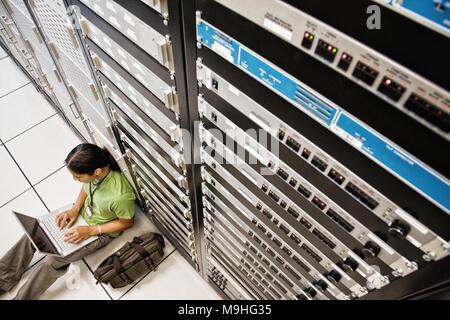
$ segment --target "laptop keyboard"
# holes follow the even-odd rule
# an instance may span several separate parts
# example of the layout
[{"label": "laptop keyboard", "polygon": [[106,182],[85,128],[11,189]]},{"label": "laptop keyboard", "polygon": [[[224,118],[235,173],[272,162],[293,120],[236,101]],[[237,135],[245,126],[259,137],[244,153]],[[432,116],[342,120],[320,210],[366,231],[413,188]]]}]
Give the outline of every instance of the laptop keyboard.
[{"label": "laptop keyboard", "polygon": [[66,242],[64,241],[65,237],[64,234],[68,232],[68,230],[65,226],[62,230],[60,230],[55,221],[56,216],[54,213],[50,213],[40,217],[42,221],[50,233],[63,251],[70,249],[75,246],[77,245],[75,244],[70,242]]}]

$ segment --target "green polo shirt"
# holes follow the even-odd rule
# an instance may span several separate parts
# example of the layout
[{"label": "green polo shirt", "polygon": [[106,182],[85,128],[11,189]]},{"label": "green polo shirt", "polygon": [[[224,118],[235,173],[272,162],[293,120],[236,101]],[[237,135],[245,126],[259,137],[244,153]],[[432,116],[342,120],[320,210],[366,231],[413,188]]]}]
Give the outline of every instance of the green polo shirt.
[{"label": "green polo shirt", "polygon": [[[135,194],[130,184],[123,174],[122,172],[113,171],[111,170],[98,187],[98,189],[93,193],[93,206],[91,207],[92,215],[90,219],[86,213],[85,208],[90,205],[91,200],[89,182],[83,185],[85,191],[87,195],[85,202],[81,211],[80,212],[82,216],[89,225],[94,225],[103,224],[118,219],[133,219],[135,212]],[[112,237],[118,237],[122,232],[115,232],[113,233],[107,233]],[[94,185],[99,182],[95,180],[91,187],[92,193],[97,187]]]}]

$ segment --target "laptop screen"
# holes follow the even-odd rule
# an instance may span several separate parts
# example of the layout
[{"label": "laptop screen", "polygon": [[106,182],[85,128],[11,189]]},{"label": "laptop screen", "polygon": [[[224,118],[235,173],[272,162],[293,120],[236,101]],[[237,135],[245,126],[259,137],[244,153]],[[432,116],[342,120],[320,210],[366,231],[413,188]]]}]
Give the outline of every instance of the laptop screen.
[{"label": "laptop screen", "polygon": [[57,250],[45,233],[45,232],[39,224],[37,219],[13,211],[17,218],[24,228],[30,238],[31,238],[35,245],[41,252],[46,253],[55,254],[59,254]]}]

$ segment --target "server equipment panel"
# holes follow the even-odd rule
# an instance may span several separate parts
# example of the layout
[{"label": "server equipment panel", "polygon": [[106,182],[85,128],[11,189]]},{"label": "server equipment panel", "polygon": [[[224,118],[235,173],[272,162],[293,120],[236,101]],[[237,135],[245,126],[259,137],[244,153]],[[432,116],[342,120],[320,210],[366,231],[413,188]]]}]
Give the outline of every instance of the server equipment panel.
[{"label": "server equipment panel", "polygon": [[77,36],[75,27],[72,24],[74,16],[68,16],[72,13],[66,9],[64,1],[48,1],[39,0],[30,2],[30,12],[39,25],[41,35],[47,43],[64,83],[69,91],[72,99],[78,106],[83,120],[87,126],[88,121],[93,124],[96,129],[113,143],[115,142],[115,137],[111,129],[111,125],[109,115],[101,95],[98,91],[98,87],[85,55],[83,44]]},{"label": "server equipment panel", "polygon": [[167,0],[139,0],[141,1],[149,6],[158,12],[166,19],[170,18],[169,17],[168,12]]},{"label": "server equipment panel", "polygon": [[[268,195],[267,200],[263,200],[253,193],[250,189],[256,190],[259,194],[259,185],[251,186],[258,173],[243,164],[234,169],[227,165],[221,165],[204,152],[202,153],[203,161],[220,174],[236,188],[246,200],[266,217],[273,220],[272,222],[279,226],[282,232],[289,234],[290,227],[294,228],[290,238],[299,246],[302,238],[306,237],[315,244],[310,244],[307,239],[307,247],[314,251],[316,256],[320,263],[325,269],[329,269],[326,274],[334,274],[343,283],[353,291],[360,292],[361,288],[360,282],[364,287],[368,282],[372,286],[380,288],[388,283],[387,279],[379,274],[373,267],[368,265],[342,242],[326,229],[319,223],[296,204],[287,200],[289,206],[286,211],[273,203],[274,195],[279,196],[283,199],[283,194],[266,182],[262,184]],[[350,260],[356,262],[355,272],[358,267],[358,273],[353,274],[359,283],[356,283],[353,279],[346,275],[342,270],[348,270],[348,266],[338,268],[337,264],[342,266],[347,265]],[[247,187],[229,172],[241,172],[243,176],[239,179],[252,179],[246,182]],[[203,175],[204,179],[215,186],[218,183],[211,179],[211,175],[203,170]],[[311,271],[312,276],[317,277],[317,272]],[[320,251],[314,247],[316,246],[326,254],[318,253]],[[334,264],[328,257],[337,260]],[[320,222],[324,221],[323,217],[318,217]],[[216,151],[222,146],[216,145]],[[337,248],[333,254],[331,248]],[[225,166],[229,168],[228,171],[222,168]],[[326,222],[324,226],[330,226]],[[350,244],[354,246],[355,241]],[[363,279],[361,275],[368,278]],[[319,239],[314,239],[315,235]],[[334,279],[331,275],[329,279]]]},{"label": "server equipment panel", "polygon": [[251,1],[217,0],[217,2],[237,12],[256,24],[324,63],[336,71],[361,85],[371,92],[430,128],[449,140],[450,124],[450,98],[448,92],[434,83],[386,56],[352,38],[340,31],[305,13],[290,5],[278,0],[264,0],[260,6],[255,7]]},{"label": "server equipment panel", "polygon": [[[375,215],[388,225],[391,232],[405,238],[425,253],[432,251],[436,253],[435,259],[439,259],[448,255],[448,251],[443,250],[446,241],[408,213],[384,194],[371,186],[357,175],[337,161],[331,156],[321,149],[275,115],[254,101],[199,61],[197,65],[197,72],[199,79],[204,82],[206,87],[216,93],[247,117],[258,127],[264,130],[282,143],[287,145],[289,149],[305,160],[325,176],[329,178],[364,205]],[[295,170],[287,169],[286,165],[277,164],[273,158],[264,159],[264,163],[272,162],[272,170],[282,169],[283,173],[278,173],[283,176],[285,181],[300,192],[307,198],[313,199],[317,197],[323,200],[327,197],[312,191],[313,187],[298,175]],[[199,98],[199,112],[210,114],[211,112],[208,108],[208,104],[203,98]],[[343,215],[335,213],[335,217]],[[351,219],[343,217],[344,221]],[[213,80],[216,85],[212,86]]]},{"label": "server equipment panel", "polygon": [[[313,277],[307,274],[302,270],[297,271],[303,276],[299,276],[296,272],[292,273],[287,270],[296,270],[297,266],[294,259],[289,257],[288,253],[280,248],[283,246],[283,238],[273,237],[273,234],[262,223],[255,219],[250,219],[242,208],[239,200],[235,199],[231,193],[226,189],[220,188],[220,185],[216,184],[220,189],[213,193],[209,188],[214,188],[204,186],[203,189],[208,198],[204,205],[214,213],[213,218],[216,218],[216,222],[221,222],[221,228],[226,236],[229,237],[233,234],[233,238],[239,243],[248,247],[249,251],[253,253],[252,257],[260,263],[262,262],[267,268],[267,274],[273,285],[279,289],[290,299],[294,299],[298,296],[306,293],[308,288],[314,288],[316,281]],[[332,287],[326,287],[319,290],[311,297],[322,300],[345,298],[342,294],[338,292],[337,288],[333,285]],[[324,276],[317,275],[322,281],[326,281]],[[209,204],[208,200],[213,201],[214,205]],[[225,217],[219,221],[218,217]],[[228,202],[224,197],[231,199]],[[249,224],[250,220],[254,222]],[[287,243],[291,241],[286,239]]]},{"label": "server equipment panel", "polygon": [[[13,12],[11,6],[3,4],[0,8],[0,23],[1,31],[7,45],[16,61],[22,69],[30,76],[34,83],[44,90],[48,89],[48,84],[45,83],[46,79],[43,77],[38,60],[36,58],[27,40],[21,31],[18,23],[16,23],[12,16]],[[52,93],[51,90],[48,90],[47,94],[51,97]]]},{"label": "server equipment panel", "polygon": [[[433,81],[352,37],[298,9],[303,6],[286,1],[268,0],[256,8],[250,1],[218,0],[214,2],[198,1],[196,16],[197,48],[196,72],[198,84],[197,105],[201,122],[200,130],[203,187],[207,244],[243,265],[228,265],[229,273],[238,268],[234,278],[248,277],[250,283],[241,282],[242,287],[262,299],[277,295],[265,285],[259,288],[265,274],[255,269],[265,256],[249,256],[231,241],[248,241],[247,248],[268,250],[283,285],[298,298],[316,298],[320,291],[325,299],[361,298],[410,277],[449,255],[448,234],[441,222],[448,220],[449,206],[447,200],[450,190],[446,165],[437,159],[436,149],[427,155],[407,141],[407,131],[418,129],[417,133],[430,138],[430,145],[448,146],[448,134],[445,122],[449,111],[448,91]],[[334,76],[349,84],[349,94],[369,98],[372,107],[378,104],[397,120],[404,119],[404,131],[390,130],[363,115],[362,111],[355,112],[355,97],[348,105],[319,86],[311,85],[305,74],[314,70],[313,66]],[[262,55],[268,47],[279,44],[291,53],[303,52],[291,60],[311,64],[300,78],[301,64],[290,67],[288,63],[275,55],[275,50],[268,50],[268,57]],[[410,112],[412,100],[438,115],[439,121],[419,111],[419,117]],[[223,12],[235,23],[239,22],[243,33],[228,24],[217,12]],[[369,173],[361,167],[363,163],[379,176]],[[280,291],[282,298],[294,298]],[[417,145],[422,146],[426,139],[421,138]],[[213,259],[213,253],[208,252],[207,259]],[[406,191],[402,195],[393,187]]]},{"label": "server equipment panel", "polygon": [[[1,34],[11,52],[12,55],[28,75],[44,90],[48,89],[48,85],[45,84],[45,80],[41,72],[39,62],[34,55],[29,42],[24,36],[21,30],[21,23],[15,20],[14,17],[15,7],[13,7],[8,4],[2,3],[0,6],[0,20]],[[52,95],[51,90],[48,90],[47,94]]]},{"label": "server equipment panel", "polygon": [[443,209],[448,212],[450,208],[450,187],[447,179],[425,164],[377,132],[312,89],[308,87],[267,61],[263,58],[200,19],[197,26],[198,36],[202,43],[224,57],[239,68],[275,92],[336,134],[339,137],[390,172]]},{"label": "server equipment panel", "polygon": [[[378,257],[394,269],[406,270],[405,275],[415,270],[412,263],[394,253],[393,249],[386,245],[368,229],[335,203],[311,185],[310,189],[314,195],[311,197],[311,202],[338,223],[344,229],[352,235],[356,239],[363,244],[369,241],[376,243],[381,248],[378,253]],[[257,186],[266,189],[270,197],[278,203],[281,199],[280,205],[297,218],[299,217],[298,212],[304,212],[295,203],[291,203],[292,200],[272,186],[269,181],[253,169],[243,164],[240,167],[241,172],[245,173]],[[276,162],[281,163],[275,156],[259,145],[257,154],[251,146],[256,144],[250,136],[245,136],[245,132],[236,132],[236,134],[246,138],[249,144],[245,146],[239,145],[249,151],[251,155],[255,155],[260,163],[269,163],[273,160],[266,160],[271,158]],[[300,219],[301,223],[308,226],[311,230],[311,218],[306,214],[306,218]],[[219,117],[223,119],[222,114],[214,110],[213,112]],[[275,172],[266,171],[265,175],[275,175]],[[226,129],[220,128],[225,132],[230,132],[230,126]],[[222,156],[227,157],[226,152],[231,152],[227,148]],[[289,167],[286,171],[289,172],[295,171]],[[339,247],[334,249],[338,252],[342,252]],[[228,125],[233,123],[229,120],[226,120]],[[302,177],[300,181],[304,182],[306,180]],[[328,241],[325,236],[324,241],[326,244]],[[323,234],[318,234],[319,237],[323,237]],[[279,175],[280,170],[276,169]],[[215,142],[218,146],[220,142]],[[329,244],[333,246],[333,241]],[[278,165],[274,168],[280,168]]]},{"label": "server equipment panel", "polygon": [[[82,119],[81,112],[72,99],[64,82],[61,72],[52,57],[46,42],[39,32],[39,27],[33,20],[27,7],[23,1],[18,0],[2,1],[7,9],[3,18],[4,20],[9,14],[17,29],[17,35],[20,35],[20,40],[16,40],[15,43],[19,44],[23,42],[23,47],[20,51],[25,54],[28,60],[27,65],[34,70],[34,77],[31,73],[36,86],[43,92],[53,105],[63,116],[76,131],[79,134],[88,141],[92,141],[92,137]],[[12,28],[8,26],[8,31]],[[3,32],[7,32],[6,28]]]},{"label": "server equipment panel", "polygon": [[[112,58],[116,61],[129,73],[134,77],[149,90],[157,96],[161,100],[165,102],[168,108],[176,108],[175,105],[170,104],[171,97],[169,96],[173,95],[173,88],[163,81],[134,57],[125,51],[112,40],[94,26],[89,26],[88,36],[104,51]],[[97,68],[106,74],[110,73],[111,67],[106,62],[104,66],[102,59],[95,55],[93,58]]]},{"label": "server equipment panel", "polygon": [[183,86],[182,80],[184,71],[177,66],[180,60],[181,51],[174,56],[172,47],[180,46],[181,42],[180,35],[172,32],[177,32],[177,25],[172,26],[172,21],[176,22],[179,14],[174,3],[166,1],[147,2],[139,1],[133,2],[117,0],[111,1],[75,0],[69,2],[78,8],[78,19],[82,34],[87,46],[92,64],[102,89],[102,93],[110,110],[121,146],[130,159],[132,175],[136,181],[138,192],[150,216],[162,229],[192,264],[199,270],[198,232],[192,211],[191,187],[187,177],[190,173],[190,159],[185,158],[185,148],[190,148],[182,133],[182,127],[186,129],[187,110],[180,107],[185,102],[178,100],[177,86]]},{"label": "server equipment panel", "polygon": [[374,1],[391,9],[403,15],[440,33],[448,37],[450,36],[450,28],[449,24],[450,18],[450,13],[448,12],[449,4],[447,1],[443,1],[427,0],[423,1],[411,0],[404,0],[400,1],[396,0],[390,0],[386,1],[382,0],[374,0]]},{"label": "server equipment panel", "polygon": [[90,8],[105,20],[125,35],[132,41],[146,51],[149,55],[153,57],[170,70],[174,69],[173,62],[172,49],[170,40],[165,37],[138,18],[133,14],[131,14],[119,4],[114,1],[82,0],[80,1]]}]

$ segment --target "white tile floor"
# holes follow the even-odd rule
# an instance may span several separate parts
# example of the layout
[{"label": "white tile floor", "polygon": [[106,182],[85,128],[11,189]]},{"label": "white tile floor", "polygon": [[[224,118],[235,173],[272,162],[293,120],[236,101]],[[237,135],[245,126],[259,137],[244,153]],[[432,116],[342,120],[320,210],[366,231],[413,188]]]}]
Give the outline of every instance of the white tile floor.
[{"label": "white tile floor", "polygon": [[[0,257],[22,236],[23,231],[11,214],[12,209],[31,215],[37,216],[60,207],[75,200],[81,187],[79,183],[74,181],[63,164],[66,155],[74,146],[81,142],[56,112],[38,92],[10,57],[6,57],[0,47],[0,166],[2,170],[0,181]],[[119,299],[134,299],[138,300],[153,299],[207,299],[220,299],[216,292],[211,288],[166,239],[165,258],[159,265],[157,271],[144,276],[132,286],[119,289],[114,289],[107,285],[96,284],[92,272],[102,260],[117,249],[124,243],[136,236],[150,231],[159,232],[144,214],[139,211],[136,214],[135,225],[106,247],[80,261],[72,264],[65,276],[61,277],[42,295],[40,299],[74,300],[83,299],[96,300]],[[36,254],[28,269],[19,283],[9,292],[1,296],[0,300],[12,299],[36,266],[44,260],[45,256]]]}]

